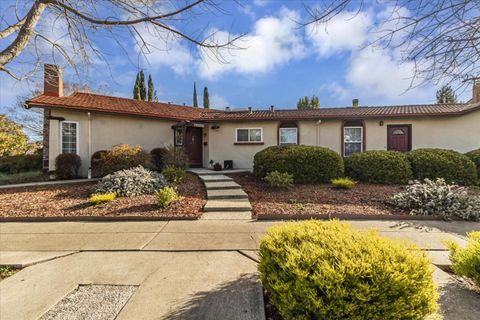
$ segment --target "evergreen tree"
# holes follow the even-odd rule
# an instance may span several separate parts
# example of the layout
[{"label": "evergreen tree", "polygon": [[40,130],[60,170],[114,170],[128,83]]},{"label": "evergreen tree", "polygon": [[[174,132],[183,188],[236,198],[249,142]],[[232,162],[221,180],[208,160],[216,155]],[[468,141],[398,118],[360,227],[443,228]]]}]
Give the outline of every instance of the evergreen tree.
[{"label": "evergreen tree", "polygon": [[141,100],[140,99],[140,90],[139,81],[140,83],[139,77],[139,73],[137,73],[136,80],[134,85],[133,94],[133,99]]},{"label": "evergreen tree", "polygon": [[452,88],[448,85],[443,85],[436,93],[437,103],[439,104],[452,103],[456,103],[457,101],[457,97],[455,93]]},{"label": "evergreen tree", "polygon": [[203,101],[203,105],[204,109],[209,109],[210,105],[209,98],[208,88],[206,86],[204,89]]},{"label": "evergreen tree", "polygon": [[197,93],[196,90],[196,82],[194,82],[193,98],[193,107],[198,107]]},{"label": "evergreen tree", "polygon": [[320,106],[319,98],[314,95],[310,98],[307,96],[306,96],[303,98],[299,98],[297,102],[297,109],[300,110],[309,110],[318,109]]},{"label": "evergreen tree", "polygon": [[140,99],[145,101],[147,97],[147,93],[145,81],[145,78],[143,70],[141,70],[139,76],[139,85],[140,95]]},{"label": "evergreen tree", "polygon": [[148,101],[154,101],[154,92],[156,92],[154,88],[154,87],[153,83],[152,78],[150,73],[148,80],[148,89],[147,93]]},{"label": "evergreen tree", "polygon": [[151,101],[158,102],[157,90],[154,90],[153,96],[153,100]]}]

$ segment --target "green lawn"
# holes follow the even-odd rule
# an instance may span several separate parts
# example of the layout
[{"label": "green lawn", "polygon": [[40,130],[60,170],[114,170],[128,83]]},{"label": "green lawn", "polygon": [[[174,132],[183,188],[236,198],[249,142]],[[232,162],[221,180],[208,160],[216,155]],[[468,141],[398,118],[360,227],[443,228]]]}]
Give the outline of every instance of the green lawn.
[{"label": "green lawn", "polygon": [[27,172],[23,172],[15,174],[8,174],[0,173],[0,185],[9,184],[21,183],[34,181],[38,181],[42,180],[42,172],[40,171],[29,171]]}]

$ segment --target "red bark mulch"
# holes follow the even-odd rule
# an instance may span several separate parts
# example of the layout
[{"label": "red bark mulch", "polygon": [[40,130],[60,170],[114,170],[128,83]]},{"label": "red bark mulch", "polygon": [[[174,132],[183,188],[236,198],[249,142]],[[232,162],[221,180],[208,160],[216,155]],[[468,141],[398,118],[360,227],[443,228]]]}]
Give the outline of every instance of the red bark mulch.
[{"label": "red bark mulch", "polygon": [[158,208],[156,195],[147,195],[131,197],[120,197],[113,201],[102,205],[91,205],[88,201],[89,194],[93,191],[96,183],[86,183],[80,184],[4,189],[0,189],[0,217],[51,217],[74,216],[120,216],[173,217],[194,217],[202,215],[202,209],[206,201],[206,193],[203,185],[197,176],[189,174],[187,181],[177,186],[179,194],[185,197],[180,201],[175,203],[164,209]]},{"label": "red bark mulch", "polygon": [[249,173],[229,175],[242,186],[243,190],[247,193],[252,206],[254,215],[279,214],[285,215],[346,214],[371,215],[406,215],[408,212],[393,208],[385,203],[388,198],[402,190],[402,186],[392,185],[377,185],[360,183],[352,189],[348,190],[341,190],[332,188],[330,184],[297,184],[292,188],[288,190],[271,189],[266,183]]}]

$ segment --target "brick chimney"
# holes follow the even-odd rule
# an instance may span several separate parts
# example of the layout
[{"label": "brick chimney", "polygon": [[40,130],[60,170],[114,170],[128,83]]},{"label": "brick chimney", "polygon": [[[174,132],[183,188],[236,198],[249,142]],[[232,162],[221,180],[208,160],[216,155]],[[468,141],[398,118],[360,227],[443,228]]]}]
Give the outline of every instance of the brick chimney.
[{"label": "brick chimney", "polygon": [[478,79],[474,81],[473,88],[472,103],[480,103],[480,80]]},{"label": "brick chimney", "polygon": [[63,95],[63,87],[62,70],[58,65],[46,64],[44,66],[44,94],[49,96],[62,97]]}]

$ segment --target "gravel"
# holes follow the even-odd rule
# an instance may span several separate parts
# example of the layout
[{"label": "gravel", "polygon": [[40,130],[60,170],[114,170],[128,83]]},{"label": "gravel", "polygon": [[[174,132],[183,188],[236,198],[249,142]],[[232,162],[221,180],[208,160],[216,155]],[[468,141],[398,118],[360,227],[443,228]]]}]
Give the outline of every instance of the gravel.
[{"label": "gravel", "polygon": [[60,301],[39,319],[42,320],[73,320],[82,319],[100,320],[115,319],[121,310],[136,290],[137,286],[99,285],[81,285],[70,293]]}]

